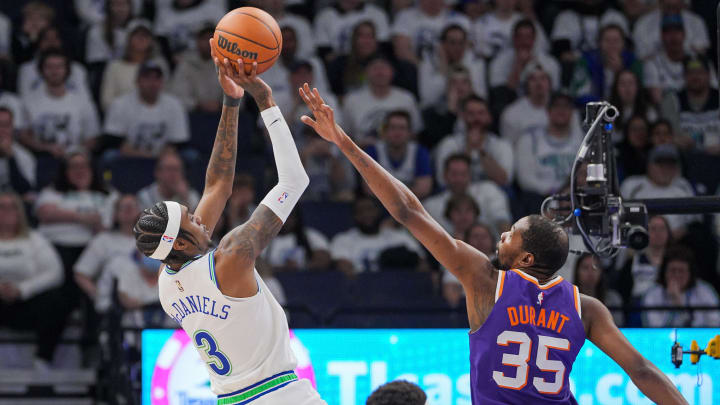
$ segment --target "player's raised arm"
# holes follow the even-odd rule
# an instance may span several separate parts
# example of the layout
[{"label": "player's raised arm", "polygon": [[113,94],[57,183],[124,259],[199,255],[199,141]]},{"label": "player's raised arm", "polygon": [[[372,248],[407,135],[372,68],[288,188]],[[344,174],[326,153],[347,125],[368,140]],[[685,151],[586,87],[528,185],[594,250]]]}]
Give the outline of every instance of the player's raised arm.
[{"label": "player's raised arm", "polygon": [[[324,103],[316,88],[311,90],[306,83],[299,91],[301,96],[311,110],[315,119],[303,115],[302,121],[313,128],[320,136],[329,141],[335,143],[360,173],[370,188],[397,221],[406,226],[415,237],[428,249],[439,262],[456,276],[463,284],[467,293],[473,292],[470,283],[474,283],[474,288],[482,287],[491,288],[494,292],[496,276],[488,259],[484,254],[463,242],[452,237],[427,213],[418,198],[401,182],[388,173],[384,168],[357,146],[335,121],[333,110]],[[479,280],[483,285],[476,285]]]},{"label": "player's raised arm", "polygon": [[218,71],[218,80],[224,92],[222,112],[206,174],[204,191],[201,199],[195,211],[195,215],[199,216],[211,235],[217,223],[231,194],[235,171],[238,128],[238,116],[240,100],[244,94],[244,89],[241,85],[241,75],[226,58],[219,59],[215,53],[211,38],[210,47],[213,59]]},{"label": "player's raised arm", "polygon": [[277,234],[309,183],[309,178],[305,171],[287,123],[273,100],[272,91],[268,85],[257,76],[257,63],[253,63],[253,72],[248,75],[241,73],[244,81],[242,85],[253,97],[257,103],[271,140],[278,174],[278,183],[260,203],[247,222],[239,226],[222,238],[215,254],[216,274],[221,291],[227,295],[239,297],[252,295],[258,290],[253,271],[256,259]]},{"label": "player's raised arm", "polygon": [[614,323],[610,312],[601,302],[592,297],[581,295],[582,315],[587,338],[616,362],[630,377],[635,385],[649,398],[655,403],[665,405],[688,404],[671,381],[660,370],[637,351],[624,336]]}]

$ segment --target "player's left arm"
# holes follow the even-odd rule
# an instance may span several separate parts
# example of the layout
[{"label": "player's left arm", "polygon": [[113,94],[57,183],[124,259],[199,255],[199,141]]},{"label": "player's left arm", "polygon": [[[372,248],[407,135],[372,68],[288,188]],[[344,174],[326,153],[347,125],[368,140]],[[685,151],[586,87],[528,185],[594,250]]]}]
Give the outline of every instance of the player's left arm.
[{"label": "player's left arm", "polygon": [[214,51],[214,47],[211,41],[210,49],[218,72],[218,80],[224,92],[222,112],[206,174],[204,192],[194,213],[201,218],[204,225],[212,233],[232,193],[232,187],[235,171],[238,128],[238,117],[240,100],[244,94],[243,84],[247,81],[247,76],[243,69],[239,69],[224,57],[221,61]]},{"label": "player's left arm", "polygon": [[649,398],[654,402],[660,404],[688,404],[675,386],[665,374],[638,352],[615,325],[610,312],[598,299],[581,294],[582,315],[587,338],[617,363],[630,377],[635,385]]}]

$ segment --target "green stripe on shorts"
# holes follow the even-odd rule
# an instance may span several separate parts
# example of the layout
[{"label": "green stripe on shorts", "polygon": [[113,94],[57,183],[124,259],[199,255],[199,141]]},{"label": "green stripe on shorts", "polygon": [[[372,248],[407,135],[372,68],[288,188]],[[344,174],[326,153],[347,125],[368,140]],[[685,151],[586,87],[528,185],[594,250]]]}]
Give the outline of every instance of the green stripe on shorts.
[{"label": "green stripe on shorts", "polygon": [[294,373],[283,375],[271,380],[249,390],[230,397],[218,399],[217,405],[231,405],[251,398],[261,394],[271,389],[289,381],[298,380],[298,376]]}]

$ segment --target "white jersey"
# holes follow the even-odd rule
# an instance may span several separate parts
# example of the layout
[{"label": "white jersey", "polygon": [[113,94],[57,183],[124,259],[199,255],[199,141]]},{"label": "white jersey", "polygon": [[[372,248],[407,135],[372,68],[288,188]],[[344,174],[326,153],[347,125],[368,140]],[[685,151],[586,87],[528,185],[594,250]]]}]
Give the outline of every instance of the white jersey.
[{"label": "white jersey", "polygon": [[183,327],[205,362],[210,378],[212,391],[224,400],[230,397],[239,402],[250,397],[234,398],[247,394],[247,388],[263,380],[262,386],[273,384],[273,388],[290,383],[297,361],[291,349],[287,320],[284,312],[256,271],[255,276],[258,286],[258,292],[250,298],[234,298],[223,295],[217,287],[214,264],[214,249],[203,256],[185,265],[176,272],[164,266],[160,273],[158,285],[160,301],[165,312]]}]

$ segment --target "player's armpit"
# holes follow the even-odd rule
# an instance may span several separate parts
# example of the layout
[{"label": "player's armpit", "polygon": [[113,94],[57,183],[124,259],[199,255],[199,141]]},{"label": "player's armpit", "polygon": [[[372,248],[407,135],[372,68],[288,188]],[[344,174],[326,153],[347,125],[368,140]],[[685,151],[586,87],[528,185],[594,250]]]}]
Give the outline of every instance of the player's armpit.
[{"label": "player's armpit", "polygon": [[221,291],[226,295],[237,297],[245,297],[254,295],[257,289],[253,271],[256,259],[269,244],[282,228],[283,224],[279,217],[265,205],[260,204],[247,222],[237,227],[222,238],[214,255],[216,276]]},{"label": "player's armpit", "polygon": [[609,310],[597,299],[581,294],[582,316],[587,338],[622,367],[638,388],[649,398],[654,402],[660,404],[687,404],[675,386],[661,371],[638,352],[615,325]]}]

